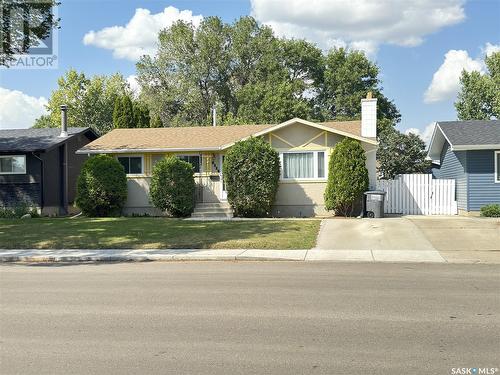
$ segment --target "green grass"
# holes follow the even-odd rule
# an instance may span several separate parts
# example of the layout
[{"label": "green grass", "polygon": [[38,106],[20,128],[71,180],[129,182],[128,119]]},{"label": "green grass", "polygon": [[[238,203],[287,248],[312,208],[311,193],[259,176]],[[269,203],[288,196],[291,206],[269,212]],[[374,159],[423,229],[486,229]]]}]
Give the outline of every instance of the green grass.
[{"label": "green grass", "polygon": [[21,248],[54,249],[65,248],[69,249],[124,248],[146,249],[151,248],[249,248],[272,249],[308,249],[314,247],[320,224],[320,220],[298,220],[294,221],[278,220],[236,221],[209,221],[205,222],[163,218],[42,218],[26,220],[0,220],[0,248],[7,249]]}]

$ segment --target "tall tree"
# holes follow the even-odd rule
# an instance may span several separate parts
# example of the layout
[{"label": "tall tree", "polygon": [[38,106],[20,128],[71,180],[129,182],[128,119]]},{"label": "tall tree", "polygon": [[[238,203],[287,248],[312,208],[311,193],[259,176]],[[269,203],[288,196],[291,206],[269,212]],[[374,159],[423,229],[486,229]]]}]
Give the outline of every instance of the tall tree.
[{"label": "tall tree", "polygon": [[151,117],[149,127],[152,128],[159,128],[163,127],[163,125],[161,119],[159,115],[154,115],[156,116]]},{"label": "tall tree", "polygon": [[79,73],[72,69],[63,76],[58,79],[58,88],[53,91],[47,105],[48,117],[43,116],[35,121],[35,127],[56,127],[60,126],[60,105],[64,104],[68,106],[68,122],[70,126],[77,127],[90,127],[100,134],[104,134],[113,128],[113,110],[116,98],[120,96],[128,94],[130,90],[126,81],[120,74],[116,74],[109,76],[94,76],[87,78],[84,73]]},{"label": "tall tree", "polygon": [[150,127],[150,116],[148,107],[145,104],[137,100],[133,102],[133,111],[134,117],[135,127],[140,128],[146,128]]},{"label": "tall tree", "polygon": [[28,52],[31,47],[37,45],[39,41],[47,38],[50,34],[53,28],[58,28],[60,19],[55,17],[53,9],[60,3],[54,0],[10,0],[8,1],[2,1],[0,8],[1,13],[0,32],[0,65],[8,67],[14,55]]},{"label": "tall tree", "polygon": [[113,113],[113,124],[114,128],[134,128],[138,127],[136,121],[134,114],[134,106],[132,101],[129,95],[125,95],[116,98]]},{"label": "tall tree", "polygon": [[497,52],[485,57],[485,62],[487,69],[486,74],[482,74],[476,71],[468,72],[463,70],[460,80],[460,91],[455,105],[459,120],[487,120],[493,118],[500,118],[500,52]]},{"label": "tall tree", "polygon": [[383,179],[392,179],[399,174],[424,173],[429,173],[430,167],[430,161],[425,159],[427,155],[425,142],[417,135],[412,133],[404,134],[392,128],[383,131],[379,137],[379,148],[377,152],[378,170],[379,177]]}]

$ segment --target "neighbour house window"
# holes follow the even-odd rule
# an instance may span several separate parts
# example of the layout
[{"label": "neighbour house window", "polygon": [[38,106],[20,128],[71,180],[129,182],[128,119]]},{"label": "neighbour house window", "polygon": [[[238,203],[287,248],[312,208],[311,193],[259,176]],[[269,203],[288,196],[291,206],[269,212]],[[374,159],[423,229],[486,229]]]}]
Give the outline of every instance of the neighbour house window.
[{"label": "neighbour house window", "polygon": [[7,156],[0,156],[0,174],[26,174],[26,159],[25,155],[9,155]]},{"label": "neighbour house window", "polygon": [[194,170],[194,173],[200,173],[201,171],[200,164],[201,166],[200,157],[199,155],[179,155],[178,158],[189,163],[193,166]]},{"label": "neighbour house window", "polygon": [[500,151],[495,151],[495,182],[500,183]]},{"label": "neighbour house window", "polygon": [[310,152],[285,152],[281,153],[282,175],[283,179],[325,179],[326,162],[325,153],[324,151],[312,151]]},{"label": "neighbour house window", "polygon": [[118,157],[118,161],[122,164],[125,170],[126,174],[142,174],[143,172],[143,158],[140,156],[128,156],[124,157]]},{"label": "neighbour house window", "polygon": [[165,155],[161,154],[157,155],[152,155],[152,166],[153,168],[156,164],[156,163],[165,158]]}]

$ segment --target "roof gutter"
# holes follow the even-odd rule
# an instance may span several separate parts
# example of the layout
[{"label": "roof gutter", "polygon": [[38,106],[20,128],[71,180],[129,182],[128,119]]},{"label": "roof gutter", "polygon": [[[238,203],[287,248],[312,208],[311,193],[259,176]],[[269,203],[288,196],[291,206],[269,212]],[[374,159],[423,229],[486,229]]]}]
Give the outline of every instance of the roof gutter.
[{"label": "roof gutter", "polygon": [[133,148],[111,149],[80,149],[76,151],[76,154],[111,154],[134,153],[162,152],[183,152],[187,151],[191,152],[200,151],[219,151],[223,148],[219,147],[211,147],[207,148],[151,148],[137,149]]},{"label": "roof gutter", "polygon": [[500,151],[500,144],[489,144],[485,145],[452,145],[451,148],[452,151],[457,151],[476,150],[480,150],[499,149]]}]

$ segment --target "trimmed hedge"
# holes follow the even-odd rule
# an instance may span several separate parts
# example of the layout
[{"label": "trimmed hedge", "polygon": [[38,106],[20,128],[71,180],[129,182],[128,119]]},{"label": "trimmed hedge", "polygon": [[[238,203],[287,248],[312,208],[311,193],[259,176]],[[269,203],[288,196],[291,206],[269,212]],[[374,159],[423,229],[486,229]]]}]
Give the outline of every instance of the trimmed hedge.
[{"label": "trimmed hedge", "polygon": [[500,217],[500,204],[489,204],[480,208],[480,215],[484,217]]},{"label": "trimmed hedge", "polygon": [[168,157],[156,163],[152,173],[150,189],[150,199],[154,206],[176,217],[183,217],[188,216],[194,211],[194,196],[195,184],[192,165],[175,157]]},{"label": "trimmed hedge", "polygon": [[94,216],[99,217],[120,215],[122,209],[127,197],[127,181],[125,171],[122,165],[113,157],[106,155],[93,156],[86,160],[82,167],[77,183],[77,193],[75,203],[81,209],[83,214],[87,216]]},{"label": "trimmed hedge", "polygon": [[327,186],[324,193],[325,205],[327,210],[332,210],[337,214],[345,216],[351,216],[353,212],[354,207],[361,202],[362,194],[369,188],[369,180],[368,171],[366,167],[366,158],[365,153],[359,141],[349,138],[345,138],[335,146],[329,160],[329,169]]},{"label": "trimmed hedge", "polygon": [[223,167],[223,172],[226,185],[228,201],[233,208],[235,216],[252,217],[262,217],[270,215],[272,205],[274,201],[278,187],[280,172],[280,162],[278,153],[266,142],[262,139],[252,137],[246,140],[238,142],[229,150],[225,157]]}]

